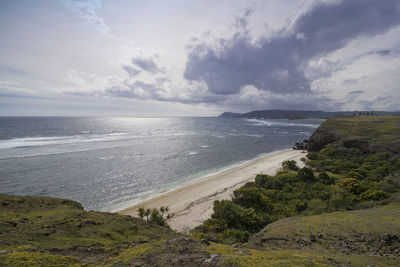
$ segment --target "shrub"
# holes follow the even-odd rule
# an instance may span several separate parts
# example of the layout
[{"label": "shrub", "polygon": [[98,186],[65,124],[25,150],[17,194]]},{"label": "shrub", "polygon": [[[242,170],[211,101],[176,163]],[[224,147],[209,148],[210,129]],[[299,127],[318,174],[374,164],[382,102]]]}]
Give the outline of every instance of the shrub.
[{"label": "shrub", "polygon": [[247,231],[238,230],[232,229],[226,229],[220,236],[219,234],[219,239],[222,239],[224,243],[232,244],[238,242],[243,243],[247,242],[250,236],[250,233]]},{"label": "shrub", "polygon": [[347,209],[353,206],[353,204],[357,202],[355,196],[350,193],[342,188],[337,187],[335,186],[333,192],[332,190],[331,196],[329,200],[329,206],[331,210],[336,210]]},{"label": "shrub", "polygon": [[268,211],[272,209],[272,204],[270,200],[263,194],[261,192],[260,188],[256,186],[255,185],[248,186],[244,186],[235,191],[234,192],[233,202],[246,208],[253,208],[256,210]]},{"label": "shrub", "polygon": [[236,204],[231,201],[225,200],[220,201],[215,201],[213,209],[214,213],[213,212],[212,218],[222,223],[226,228],[241,229],[245,230],[250,229],[254,231],[258,230],[261,225],[261,220],[256,214],[254,209],[252,208],[247,209],[240,206]]},{"label": "shrub", "polygon": [[287,160],[282,162],[282,167],[285,169],[297,171],[300,168],[297,165],[296,161],[292,160]]},{"label": "shrub", "polygon": [[381,190],[376,190],[378,191],[367,191],[365,192],[361,195],[362,199],[367,200],[379,201],[385,199],[386,199],[390,197],[390,195]]},{"label": "shrub", "polygon": [[335,183],[335,179],[327,174],[328,173],[324,172],[318,175],[318,180],[322,183],[326,185],[330,185]]},{"label": "shrub", "polygon": [[318,154],[315,152],[309,152],[306,156],[307,158],[311,160],[315,160],[318,159]]},{"label": "shrub", "polygon": [[355,195],[358,195],[366,190],[366,188],[359,183],[356,179],[352,178],[345,178],[347,179],[340,180],[336,185],[351,193]]},{"label": "shrub", "polygon": [[263,174],[258,174],[255,179],[255,184],[260,187],[268,188],[268,183],[270,183],[272,178],[271,176]]},{"label": "shrub", "polygon": [[325,202],[320,199],[313,199],[309,201],[307,206],[308,206],[307,212],[313,215],[315,214],[319,214],[325,211],[325,210],[327,206]]},{"label": "shrub", "polygon": [[308,206],[307,202],[305,201],[298,201],[296,204],[295,208],[298,213],[300,213],[306,210]]},{"label": "shrub", "polygon": [[302,167],[298,172],[298,174],[299,178],[305,182],[314,182],[315,180],[315,178],[314,173],[312,169],[307,167]]}]

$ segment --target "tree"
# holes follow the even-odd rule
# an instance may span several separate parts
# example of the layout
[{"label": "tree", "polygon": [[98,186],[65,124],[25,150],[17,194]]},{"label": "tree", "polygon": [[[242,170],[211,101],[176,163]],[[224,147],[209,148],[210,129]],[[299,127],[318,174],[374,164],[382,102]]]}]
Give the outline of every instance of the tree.
[{"label": "tree", "polygon": [[145,216],[145,208],[144,207],[140,207],[138,210],[138,216],[143,220]]},{"label": "tree", "polygon": [[149,208],[145,209],[144,207],[140,207],[138,210],[138,216],[142,219],[146,218],[147,223],[148,222],[155,223],[161,225],[165,225],[167,221],[173,217],[173,214],[166,214],[170,211],[168,207],[161,206],[159,210],[155,208],[151,209]]},{"label": "tree", "polygon": [[148,222],[149,221],[149,217],[151,213],[151,209],[147,208],[144,213],[144,214],[146,217],[146,221]]}]

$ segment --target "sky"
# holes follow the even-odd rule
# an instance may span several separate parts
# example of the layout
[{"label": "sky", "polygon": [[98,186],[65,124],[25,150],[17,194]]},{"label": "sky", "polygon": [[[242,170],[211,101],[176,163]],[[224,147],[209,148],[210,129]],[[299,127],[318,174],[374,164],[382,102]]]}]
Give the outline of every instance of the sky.
[{"label": "sky", "polygon": [[218,0],[191,1],[187,0],[150,0],[146,1],[110,0],[0,0],[0,116],[125,116],[148,117],[181,116],[213,116],[225,111],[240,112],[262,109],[287,109],[337,111],[344,110],[375,110],[400,111],[400,0]]}]

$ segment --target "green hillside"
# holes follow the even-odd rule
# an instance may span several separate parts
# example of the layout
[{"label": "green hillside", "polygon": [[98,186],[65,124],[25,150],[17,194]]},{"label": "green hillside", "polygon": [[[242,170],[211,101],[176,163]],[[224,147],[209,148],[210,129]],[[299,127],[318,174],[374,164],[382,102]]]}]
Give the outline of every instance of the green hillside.
[{"label": "green hillside", "polygon": [[358,148],[364,152],[391,152],[400,153],[400,116],[363,116],[359,117],[345,117],[326,120],[314,133],[309,140],[309,150],[314,151],[318,151],[330,143],[339,142],[345,147],[351,148],[352,147]]}]

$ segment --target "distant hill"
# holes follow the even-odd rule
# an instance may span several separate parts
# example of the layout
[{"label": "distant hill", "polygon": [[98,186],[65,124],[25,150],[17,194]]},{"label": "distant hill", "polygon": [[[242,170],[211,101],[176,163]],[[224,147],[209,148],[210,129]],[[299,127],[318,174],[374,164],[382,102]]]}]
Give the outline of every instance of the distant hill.
[{"label": "distant hill", "polygon": [[[326,119],[340,117],[348,116],[357,115],[361,113],[364,115],[372,113],[369,111],[341,111],[335,112],[315,111],[293,110],[258,110],[245,113],[239,113],[225,112],[218,116],[222,118],[250,118],[273,119],[307,119],[311,118]],[[378,111],[374,111],[373,114],[381,116],[390,115],[400,115],[400,112],[392,112]]]}]

